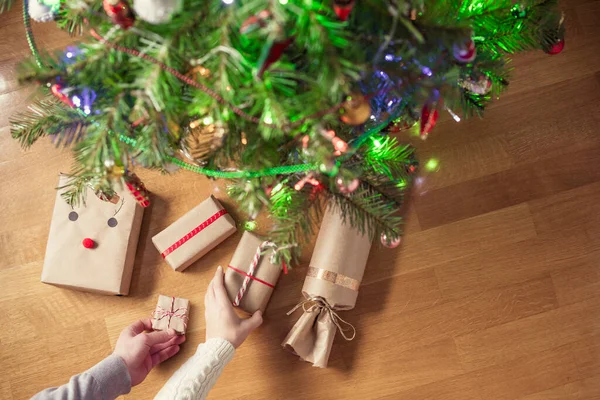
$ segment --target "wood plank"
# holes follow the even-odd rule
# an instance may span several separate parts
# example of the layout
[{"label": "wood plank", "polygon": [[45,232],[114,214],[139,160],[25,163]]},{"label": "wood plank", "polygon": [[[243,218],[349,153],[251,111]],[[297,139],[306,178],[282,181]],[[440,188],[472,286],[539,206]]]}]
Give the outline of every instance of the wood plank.
[{"label": "wood plank", "polygon": [[587,378],[596,376],[600,376],[600,330],[595,330],[593,335],[572,344],[570,347],[578,367],[578,369],[583,378]]},{"label": "wood plank", "polygon": [[576,261],[570,268],[553,271],[551,274],[554,284],[559,304],[564,305],[570,304],[593,298],[600,292],[600,272],[598,269],[598,261],[600,258],[600,252],[595,252],[590,256]]},{"label": "wood plank", "polygon": [[[365,382],[371,382],[373,385],[361,385],[357,387],[346,386],[336,389],[336,395],[340,398],[345,398],[351,396],[356,396],[360,398],[376,398],[389,395],[459,375],[463,373],[452,339],[445,339],[441,341],[411,349],[405,352],[390,352],[388,347],[382,346],[367,356],[363,353],[355,361],[353,366],[365,371],[359,374],[353,373],[351,378]],[[395,366],[393,374],[388,374],[389,367],[392,362]],[[379,360],[375,364],[373,360]]]},{"label": "wood plank", "polygon": [[597,201],[600,194],[600,182],[588,185],[558,194],[529,202],[537,233],[541,234],[569,229],[577,229],[586,232],[589,236],[591,240],[594,240],[600,232],[600,202]]},{"label": "wood plank", "polygon": [[[427,229],[508,207],[527,201],[533,200],[596,182],[600,179],[600,169],[593,167],[600,163],[600,145],[573,151],[564,151],[561,155],[527,163],[497,173],[487,174],[483,177],[466,181],[450,186],[428,191],[420,196],[415,196],[415,207],[419,216],[421,229]],[[565,158],[571,161],[565,163]]]},{"label": "wood plank", "polygon": [[572,400],[594,400],[600,398],[600,376],[581,380],[573,382],[540,392],[525,396],[518,399],[519,400],[563,400],[567,399]]},{"label": "wood plank", "polygon": [[[383,348],[393,348],[398,352],[440,341],[444,339],[473,333],[512,321],[539,314],[556,308],[556,300],[551,280],[547,277],[541,279],[494,290],[490,290],[477,296],[440,303],[433,307],[407,312],[400,307],[390,309],[384,314],[373,314],[367,319],[351,319],[357,328],[359,339],[363,337]],[[368,357],[369,347],[352,345],[355,358]],[[399,276],[395,280],[400,282],[404,276]],[[389,291],[395,291],[393,284]]]},{"label": "wood plank", "polygon": [[590,263],[594,264],[600,255],[600,242],[591,240],[585,232],[570,229],[550,233],[520,242],[507,244],[488,251],[482,252],[438,265],[435,269],[438,280],[444,299],[454,299],[467,296],[473,296],[497,288],[547,276],[552,272]]},{"label": "wood plank", "polygon": [[506,150],[503,138],[499,136],[487,136],[462,144],[429,150],[420,145],[419,158],[424,165],[432,158],[436,159],[439,163],[439,171],[428,173],[422,169],[419,174],[423,177],[421,182],[414,190],[416,195],[424,196],[429,191],[453,185],[469,180],[506,170],[513,166],[513,159]]},{"label": "wood plank", "polygon": [[378,398],[380,400],[416,399],[421,400],[483,400],[479,392],[479,388],[475,384],[468,375],[462,375],[446,379],[429,384],[420,386],[413,389],[396,393]]},{"label": "wood plank", "polygon": [[539,353],[500,365],[487,368],[469,374],[474,383],[479,387],[483,399],[506,400],[513,399],[568,383],[579,378],[577,367],[567,347],[563,347]]},{"label": "wood plank", "polygon": [[454,339],[465,370],[473,370],[509,361],[519,357],[524,357],[572,343],[600,332],[600,302],[597,298],[566,306],[479,331],[460,335]]},{"label": "wood plank", "polygon": [[536,234],[529,210],[526,204],[523,204],[426,230],[405,237],[400,247],[395,249],[382,251],[376,250],[379,245],[375,244],[369,261],[370,265],[378,265],[378,269],[368,276],[371,280],[379,280],[393,275],[426,268],[441,264],[482,252],[486,252],[510,243],[514,243],[533,238]]}]

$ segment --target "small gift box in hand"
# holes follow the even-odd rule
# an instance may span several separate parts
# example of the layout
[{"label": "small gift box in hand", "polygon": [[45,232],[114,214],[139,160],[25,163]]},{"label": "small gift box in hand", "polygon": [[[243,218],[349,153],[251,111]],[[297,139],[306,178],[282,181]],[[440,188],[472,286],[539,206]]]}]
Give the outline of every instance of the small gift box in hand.
[{"label": "small gift box in hand", "polygon": [[266,241],[251,233],[246,231],[243,235],[225,274],[224,283],[228,295],[234,306],[238,306],[243,310],[251,314],[258,310],[264,312],[277,282],[281,271],[280,267],[271,263],[271,258],[275,245],[270,242]]},{"label": "small gift box in hand", "polygon": [[181,298],[159,295],[159,297],[156,309],[153,314],[152,327],[155,330],[163,330],[174,329],[177,333],[182,335],[185,334],[187,326],[189,310],[189,300]]},{"label": "small gift box in hand", "polygon": [[184,215],[175,222],[152,238],[153,243],[163,257],[175,271],[182,271],[211,250],[228,237],[237,231],[234,220],[214,197],[210,197]]}]

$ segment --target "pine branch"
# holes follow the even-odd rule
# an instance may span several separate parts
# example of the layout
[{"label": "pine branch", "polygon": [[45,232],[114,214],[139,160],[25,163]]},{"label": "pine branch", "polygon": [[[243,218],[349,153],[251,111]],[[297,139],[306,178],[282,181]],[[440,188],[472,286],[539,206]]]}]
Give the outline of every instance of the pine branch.
[{"label": "pine branch", "polygon": [[40,138],[46,136],[52,136],[57,146],[62,144],[67,146],[77,142],[85,135],[87,123],[76,109],[69,108],[62,103],[52,95],[48,95],[30,105],[27,111],[11,116],[10,120],[12,137],[18,140],[23,148],[28,148]]},{"label": "pine branch", "polygon": [[364,165],[370,169],[377,173],[386,175],[389,179],[393,179],[406,176],[406,169],[412,162],[412,155],[414,150],[409,144],[399,145],[397,138],[389,136],[385,137],[380,137],[376,136],[368,142],[368,146],[363,146],[362,150],[364,159]]},{"label": "pine branch", "polygon": [[394,207],[390,207],[390,203],[386,202],[382,195],[378,193],[374,194],[370,191],[364,188],[359,188],[350,195],[346,195],[336,192],[331,193],[334,200],[340,208],[345,221],[347,221],[362,233],[368,235],[372,238],[384,232],[388,238],[396,238],[400,236],[402,232],[400,226],[402,222],[402,218],[396,215],[398,209]]},{"label": "pine branch", "polygon": [[13,0],[0,0],[0,13],[3,13],[10,10],[12,8],[13,4]]},{"label": "pine branch", "polygon": [[228,194],[238,205],[242,211],[248,214],[253,220],[265,206],[269,206],[270,202],[262,186],[260,179],[254,179],[252,180],[239,180],[228,186],[227,189]]},{"label": "pine branch", "polygon": [[281,248],[285,248],[276,254],[276,260],[279,264],[282,260],[288,265],[292,263],[297,263],[300,252],[300,248],[314,232],[314,228],[318,226],[318,222],[321,218],[322,212],[318,198],[314,197],[311,199],[306,192],[294,190],[283,183],[279,186],[274,188],[271,195],[271,212],[270,216],[273,220],[273,226],[271,232],[271,239]]}]

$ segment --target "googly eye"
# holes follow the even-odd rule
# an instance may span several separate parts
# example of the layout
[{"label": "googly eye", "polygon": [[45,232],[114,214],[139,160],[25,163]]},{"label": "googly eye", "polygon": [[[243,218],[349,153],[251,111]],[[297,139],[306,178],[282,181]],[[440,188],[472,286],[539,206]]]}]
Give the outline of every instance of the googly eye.
[{"label": "googly eye", "polygon": [[71,211],[68,216],[69,220],[72,221],[76,221],[78,218],[78,213],[74,211]]},{"label": "googly eye", "polygon": [[117,226],[118,222],[116,218],[112,217],[108,219],[107,223],[109,227],[113,227]]}]

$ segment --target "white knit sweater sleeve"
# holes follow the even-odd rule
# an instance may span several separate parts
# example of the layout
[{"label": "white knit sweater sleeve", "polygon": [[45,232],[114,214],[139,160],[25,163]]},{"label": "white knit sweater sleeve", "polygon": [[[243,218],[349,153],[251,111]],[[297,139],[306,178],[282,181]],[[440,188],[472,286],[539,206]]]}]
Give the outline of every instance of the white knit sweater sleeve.
[{"label": "white knit sweater sleeve", "polygon": [[210,390],[214,385],[221,374],[225,366],[234,357],[235,349],[231,343],[224,339],[213,338],[199,345],[196,352],[183,366],[179,368],[163,387],[154,399],[157,400],[204,400]]}]

